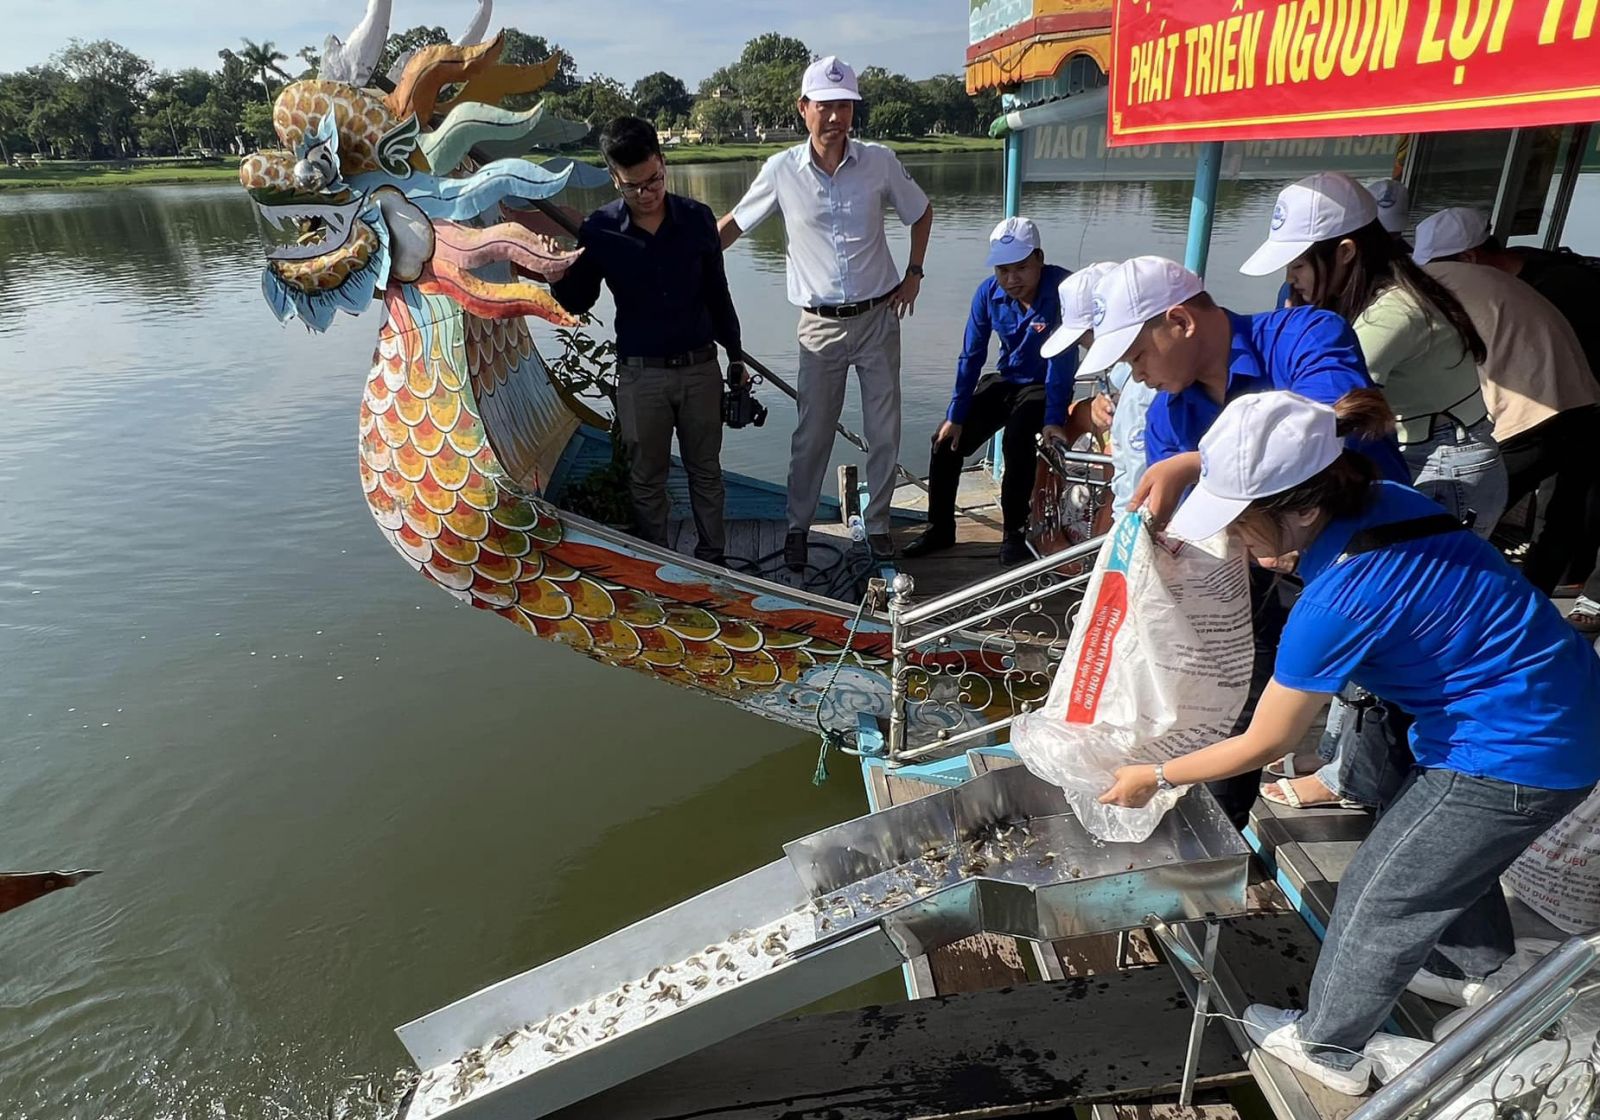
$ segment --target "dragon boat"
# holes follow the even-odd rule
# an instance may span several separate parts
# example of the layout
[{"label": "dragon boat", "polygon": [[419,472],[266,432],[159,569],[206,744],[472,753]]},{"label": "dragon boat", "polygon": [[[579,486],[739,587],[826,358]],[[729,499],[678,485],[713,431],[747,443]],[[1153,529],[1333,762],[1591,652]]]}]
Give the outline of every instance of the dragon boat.
[{"label": "dragon boat", "polygon": [[[696,561],[682,472],[674,465],[676,549],[658,547],[575,509],[573,500],[614,469],[610,421],[540,354],[526,320],[530,315],[567,329],[578,325],[542,286],[562,276],[578,254],[553,240],[570,232],[575,214],[553,202],[568,185],[592,183],[599,171],[562,157],[539,163],[526,156],[582,136],[587,126],[557,119],[540,104],[516,111],[497,102],[537,92],[555,75],[559,58],[516,66],[503,62],[504,35],[484,40],[488,0],[461,41],[417,49],[383,77],[373,74],[387,34],[389,3],[373,0],[347,43],[330,36],[319,77],[286,84],[274,101],[273,124],[282,147],[245,157],[239,175],[273,240],[261,282],[276,317],[323,332],[341,312],[358,315],[378,306],[377,345],[361,399],[357,436],[360,482],[376,525],[407,564],[445,593],[594,659],[697,690],[779,722],[852,733],[861,715],[886,720],[891,709],[893,633],[886,594],[871,602],[868,581],[883,573],[838,524],[813,533],[813,566],[796,575],[781,566],[785,494],[778,484],[728,473],[728,566]],[[915,657],[924,687],[936,677],[959,702],[919,704],[908,742],[1002,715],[1046,691],[1050,640],[1031,658],[1012,640],[962,629]],[[840,503],[825,497],[821,517],[838,519]],[[991,543],[981,573],[994,572]],[[901,509],[903,525],[923,516]]]}]

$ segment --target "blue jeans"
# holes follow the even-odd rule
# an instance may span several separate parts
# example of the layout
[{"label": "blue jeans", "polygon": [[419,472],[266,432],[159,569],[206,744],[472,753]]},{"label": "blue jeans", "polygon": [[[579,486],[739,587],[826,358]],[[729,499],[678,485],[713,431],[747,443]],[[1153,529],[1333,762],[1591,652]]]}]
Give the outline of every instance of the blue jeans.
[{"label": "blue jeans", "polygon": [[1427,440],[1403,445],[1400,450],[1413,475],[1413,485],[1463,522],[1471,513],[1473,533],[1486,540],[1506,510],[1509,494],[1509,479],[1499,446],[1492,437],[1492,424],[1488,419],[1466,429],[1446,417],[1436,419]]},{"label": "blue jeans", "polygon": [[1497,880],[1529,843],[1585,799],[1590,789],[1551,790],[1468,776],[1451,770],[1418,768],[1382,813],[1340,881],[1336,903],[1311,984],[1307,1010],[1299,1025],[1300,1039],[1314,1046],[1339,1047],[1317,1054],[1318,1060],[1346,1068],[1387,1018],[1407,983],[1423,965],[1443,975],[1480,981],[1498,968],[1514,951],[1510,917]]},{"label": "blue jeans", "polygon": [[1342,798],[1371,809],[1390,802],[1415,765],[1406,736],[1413,719],[1397,707],[1371,695],[1357,685],[1349,684],[1331,702],[1325,731],[1320,740],[1317,753],[1326,763],[1315,773],[1328,789]]}]

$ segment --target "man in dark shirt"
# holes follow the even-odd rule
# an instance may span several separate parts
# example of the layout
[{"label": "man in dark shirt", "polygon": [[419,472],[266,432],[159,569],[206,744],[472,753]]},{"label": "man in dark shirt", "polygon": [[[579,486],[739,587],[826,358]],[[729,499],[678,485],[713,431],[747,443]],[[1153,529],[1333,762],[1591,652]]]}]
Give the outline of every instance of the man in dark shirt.
[{"label": "man in dark shirt", "polygon": [[595,305],[602,279],[613,295],[618,366],[617,425],[631,457],[630,482],[638,536],[657,544],[667,543],[671,502],[667,487],[674,430],[689,483],[691,506],[697,533],[694,556],[709,563],[724,564],[724,486],[720,463],[722,378],[715,347],[719,342],[728,354],[730,372],[742,376],[740,324],[729,291],[715,219],[710,209],[698,201],[667,192],[665,166],[654,127],[639,118],[621,117],[604,126],[599,145],[621,198],[591,213],[580,228],[577,242],[583,253],[551,291],[565,309],[580,315]]}]

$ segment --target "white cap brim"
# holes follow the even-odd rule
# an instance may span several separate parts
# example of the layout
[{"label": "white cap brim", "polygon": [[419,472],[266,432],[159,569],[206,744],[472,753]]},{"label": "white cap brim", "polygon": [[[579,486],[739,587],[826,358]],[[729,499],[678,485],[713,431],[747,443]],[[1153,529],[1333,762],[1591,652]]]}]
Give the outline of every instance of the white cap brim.
[{"label": "white cap brim", "polygon": [[986,265],[992,267],[1013,264],[1023,261],[1033,254],[1037,247],[1028,245],[1018,239],[1009,244],[1001,243],[992,243],[986,259]]},{"label": "white cap brim", "polygon": [[862,101],[861,95],[856,91],[843,87],[830,87],[802,94],[809,100],[821,102],[843,100]]},{"label": "white cap brim", "polygon": [[1063,325],[1054,330],[1043,344],[1040,352],[1043,357],[1049,358],[1059,355],[1080,341],[1089,328],[1085,327],[1074,327]]},{"label": "white cap brim", "polygon": [[1432,247],[1425,249],[1419,246],[1413,251],[1413,260],[1416,265],[1421,266],[1431,262],[1442,256],[1449,255],[1454,255],[1432,251]]},{"label": "white cap brim", "polygon": [[1239,267],[1242,274],[1253,276],[1267,276],[1285,269],[1314,245],[1312,241],[1292,242],[1268,240]]},{"label": "white cap brim", "polygon": [[1218,534],[1239,517],[1250,504],[1251,498],[1224,498],[1205,490],[1202,484],[1194,488],[1173,516],[1166,528],[1167,535],[1191,542],[1202,541]]},{"label": "white cap brim", "polygon": [[1119,329],[1107,332],[1097,332],[1095,340],[1079,367],[1085,372],[1091,373],[1110,368],[1123,358],[1144,327],[1144,323],[1134,323]]}]

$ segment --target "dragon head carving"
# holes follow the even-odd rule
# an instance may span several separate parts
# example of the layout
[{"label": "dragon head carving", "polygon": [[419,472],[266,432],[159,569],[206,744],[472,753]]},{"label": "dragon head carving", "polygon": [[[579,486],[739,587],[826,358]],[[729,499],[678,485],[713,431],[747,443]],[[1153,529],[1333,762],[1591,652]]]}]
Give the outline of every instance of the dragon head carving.
[{"label": "dragon head carving", "polygon": [[[562,252],[547,235],[553,228],[528,206],[559,193],[571,171],[552,172],[520,157],[533,148],[566,142],[585,132],[585,126],[546,117],[541,104],[521,113],[497,107],[494,101],[542,88],[556,72],[559,57],[528,66],[502,65],[503,35],[481,44],[428,46],[408,56],[390,90],[361,87],[374,61],[352,61],[360,37],[356,35],[333,71],[352,80],[326,77],[289,83],[276,98],[272,123],[283,148],[256,152],[241,162],[240,177],[276,243],[268,250],[262,290],[280,320],[298,318],[313,330],[325,330],[340,310],[357,315],[392,284],[415,284],[424,291],[447,296],[482,318],[505,318],[533,314],[564,325],[573,321],[538,284],[560,278],[576,254]],[[439,100],[448,86],[455,94],[448,102]]]}]

